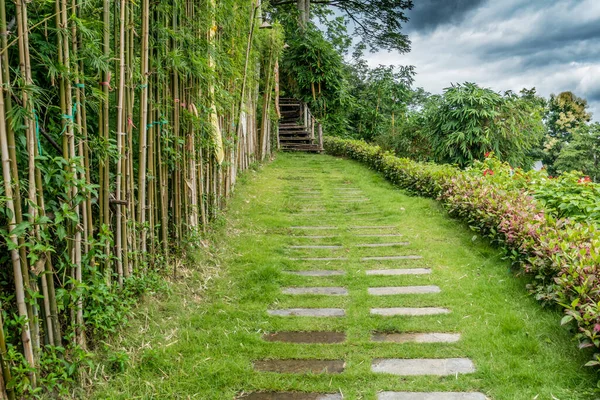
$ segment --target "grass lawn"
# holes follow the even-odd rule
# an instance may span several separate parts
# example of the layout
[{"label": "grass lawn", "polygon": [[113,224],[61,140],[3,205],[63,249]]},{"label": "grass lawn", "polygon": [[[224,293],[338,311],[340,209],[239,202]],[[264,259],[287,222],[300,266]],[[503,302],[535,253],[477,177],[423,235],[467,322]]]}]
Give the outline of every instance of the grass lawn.
[{"label": "grass lawn", "polygon": [[[526,279],[515,277],[500,253],[462,224],[449,218],[435,201],[407,196],[375,173],[354,162],[321,155],[282,154],[268,166],[244,176],[226,214],[226,222],[215,234],[211,246],[198,251],[201,266],[181,266],[184,276],[169,294],[150,300],[137,310],[131,327],[110,345],[128,352],[129,360],[124,373],[99,378],[90,397],[101,399],[232,399],[240,393],[265,390],[342,393],[345,399],[375,399],[378,391],[479,391],[496,400],[533,399],[590,399],[598,378],[594,371],[583,366],[589,357],[559,325],[561,313],[544,309],[526,293]],[[477,369],[476,373],[445,377],[402,377],[370,372],[373,358],[451,358],[470,357]],[[345,359],[347,369],[341,374],[285,374],[254,372],[252,362],[259,359]],[[262,335],[273,331],[345,331],[346,342],[335,344],[295,344],[263,341]],[[461,340],[455,343],[372,343],[371,332],[460,332]],[[444,307],[452,310],[450,314],[414,317],[386,317],[370,315],[369,310],[376,307]],[[268,316],[267,309],[296,308],[345,308],[346,317],[330,318]],[[435,294],[372,296],[366,293],[369,287],[438,285],[442,292]],[[282,287],[313,287],[318,286],[347,287],[349,296],[282,295]],[[366,269],[431,268],[431,275],[366,276]],[[344,270],[345,276],[310,277],[287,274],[282,271],[307,270]],[[416,255],[423,259],[362,261],[362,257]],[[356,247],[357,244],[409,242],[395,247]],[[319,249],[289,248],[300,245],[335,245],[343,248]],[[294,226],[335,226],[332,230],[290,229]],[[306,261],[304,257],[345,258],[331,261]],[[391,228],[370,229],[366,226],[387,226]],[[297,236],[325,236],[320,238],[302,238]]]}]

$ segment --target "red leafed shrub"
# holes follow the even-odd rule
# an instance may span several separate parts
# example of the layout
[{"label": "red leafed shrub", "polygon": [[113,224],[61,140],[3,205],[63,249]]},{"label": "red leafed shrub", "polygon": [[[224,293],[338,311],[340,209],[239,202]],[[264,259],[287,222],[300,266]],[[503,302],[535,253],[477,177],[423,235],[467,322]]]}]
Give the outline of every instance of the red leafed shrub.
[{"label": "red leafed shrub", "polygon": [[[529,290],[545,305],[561,306],[566,312],[561,324],[575,323],[577,328],[576,335],[582,347],[594,347],[600,349],[600,284],[598,277],[600,266],[600,232],[594,223],[560,217],[558,199],[550,190],[548,185],[573,186],[573,176],[550,180],[541,173],[516,171],[506,166],[494,165],[494,171],[489,167],[498,163],[491,157],[471,170],[463,171],[451,166],[420,163],[407,159],[398,158],[364,142],[334,138],[326,138],[325,145],[327,152],[333,155],[349,157],[360,161],[381,172],[393,183],[416,194],[441,200],[452,216],[467,221],[472,228],[487,236],[505,250],[515,265],[532,278]],[[600,365],[600,355],[596,354],[587,365]],[[483,168],[484,173],[476,173],[477,168]],[[580,184],[591,185],[584,178]]]}]

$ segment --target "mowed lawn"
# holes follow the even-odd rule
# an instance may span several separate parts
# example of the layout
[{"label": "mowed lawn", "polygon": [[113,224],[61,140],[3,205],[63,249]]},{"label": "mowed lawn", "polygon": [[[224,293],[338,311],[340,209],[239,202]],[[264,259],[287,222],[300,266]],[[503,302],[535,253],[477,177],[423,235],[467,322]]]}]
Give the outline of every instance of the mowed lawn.
[{"label": "mowed lawn", "polygon": [[[593,399],[598,378],[594,370],[583,366],[591,354],[578,348],[570,333],[560,326],[561,312],[543,309],[526,291],[527,278],[516,277],[502,254],[459,222],[449,218],[437,202],[404,194],[375,173],[354,162],[323,155],[279,154],[274,162],[244,175],[218,229],[181,268],[181,276],[170,292],[149,300],[136,311],[131,326],[109,345],[130,355],[123,374],[99,373],[91,397],[101,399],[233,399],[243,393],[258,391],[293,391],[343,394],[344,399],[375,399],[379,391],[431,391],[480,392],[495,400],[536,399]],[[400,376],[371,373],[371,361],[381,358],[470,358],[477,372],[450,376]],[[285,374],[253,371],[253,361],[269,359],[306,359],[345,360],[345,371],[339,374]],[[346,341],[334,344],[297,344],[264,341],[263,334],[280,331],[333,331],[346,333]],[[372,332],[437,332],[460,333],[461,339],[454,343],[380,343],[371,341]],[[268,316],[267,310],[294,308],[344,308],[345,317],[328,318]],[[442,307],[451,310],[449,314],[413,317],[370,315],[370,309],[390,307]],[[410,295],[372,296],[367,293],[367,288],[432,285],[440,287],[441,293]],[[346,287],[348,296],[295,295],[281,294],[284,287]],[[391,276],[367,276],[366,269],[431,268],[431,274]],[[346,273],[338,276],[306,277],[283,272],[301,270],[338,270]],[[420,259],[365,261],[364,257],[419,255]],[[356,245],[391,242],[404,244],[387,247],[360,247]],[[342,248],[290,248],[290,246],[332,245]],[[338,229],[291,228],[327,226]],[[330,258],[338,260],[305,260],[301,258]]]}]

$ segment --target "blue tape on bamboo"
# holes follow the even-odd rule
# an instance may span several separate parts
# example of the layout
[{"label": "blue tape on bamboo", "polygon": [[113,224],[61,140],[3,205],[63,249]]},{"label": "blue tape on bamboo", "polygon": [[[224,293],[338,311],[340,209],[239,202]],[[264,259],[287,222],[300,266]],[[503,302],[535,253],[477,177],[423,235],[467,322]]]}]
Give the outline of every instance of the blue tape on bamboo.
[{"label": "blue tape on bamboo", "polygon": [[73,85],[77,88],[85,88],[85,84],[80,83],[76,83]]},{"label": "blue tape on bamboo", "polygon": [[36,135],[37,142],[38,148],[38,152],[40,156],[43,156],[43,150],[41,144],[40,136],[40,132],[39,119],[36,111],[34,108],[33,112],[35,121]]},{"label": "blue tape on bamboo", "polygon": [[139,86],[138,84],[138,89],[143,89],[148,88],[148,84],[140,84]]}]

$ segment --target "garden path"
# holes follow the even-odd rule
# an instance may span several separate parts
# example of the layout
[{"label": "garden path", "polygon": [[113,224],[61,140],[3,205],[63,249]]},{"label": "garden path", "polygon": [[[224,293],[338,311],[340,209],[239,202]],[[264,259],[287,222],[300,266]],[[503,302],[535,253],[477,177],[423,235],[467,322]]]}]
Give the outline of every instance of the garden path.
[{"label": "garden path", "polygon": [[586,399],[596,378],[582,367],[588,356],[577,350],[568,333],[556,326],[562,315],[541,308],[526,292],[524,279],[514,277],[500,253],[461,224],[447,217],[436,202],[403,194],[374,173],[353,162],[322,155],[282,154],[270,165],[244,180],[227,212],[229,221],[218,241],[220,271],[201,301],[193,302],[199,284],[190,276],[181,292],[148,308],[123,346],[143,349],[133,366],[98,389],[98,398],[181,398],[270,400],[341,399],[391,400]]}]

